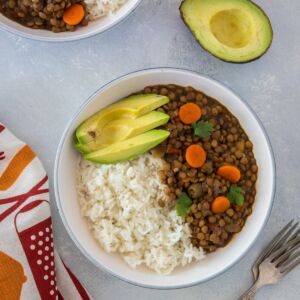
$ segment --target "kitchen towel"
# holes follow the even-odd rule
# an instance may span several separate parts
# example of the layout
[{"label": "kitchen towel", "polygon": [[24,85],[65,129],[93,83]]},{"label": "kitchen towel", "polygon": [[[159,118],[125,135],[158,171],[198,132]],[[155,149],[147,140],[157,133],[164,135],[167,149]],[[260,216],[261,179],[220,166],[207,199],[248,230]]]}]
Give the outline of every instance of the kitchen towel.
[{"label": "kitchen towel", "polygon": [[4,125],[0,123],[0,300],[34,300],[38,299],[47,300],[58,299],[70,300],[91,299],[88,294],[76,277],[61,259],[55,250],[53,243],[52,225],[49,202],[48,177],[39,159],[29,146],[15,137]]}]

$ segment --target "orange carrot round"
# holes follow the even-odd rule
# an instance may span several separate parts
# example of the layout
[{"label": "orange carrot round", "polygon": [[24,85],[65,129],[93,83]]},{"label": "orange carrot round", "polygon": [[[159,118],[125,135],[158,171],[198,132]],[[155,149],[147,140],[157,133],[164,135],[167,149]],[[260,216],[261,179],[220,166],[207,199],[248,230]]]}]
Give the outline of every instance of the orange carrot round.
[{"label": "orange carrot round", "polygon": [[84,17],[85,13],[83,6],[79,4],[72,4],[71,6],[64,11],[63,18],[64,22],[69,25],[76,25],[80,23]]},{"label": "orange carrot round", "polygon": [[198,168],[202,166],[205,162],[206,158],[206,153],[202,147],[200,145],[196,144],[191,144],[186,150],[185,157],[187,162],[190,166],[194,168]]},{"label": "orange carrot round", "polygon": [[191,124],[197,121],[201,118],[202,113],[201,108],[197,105],[193,103],[189,102],[181,106],[179,110],[179,117],[182,122],[186,124]]},{"label": "orange carrot round", "polygon": [[214,199],[211,205],[211,209],[213,213],[217,214],[220,213],[224,213],[230,206],[230,202],[228,198],[224,196],[219,196]]},{"label": "orange carrot round", "polygon": [[233,183],[237,183],[240,179],[241,176],[240,171],[238,168],[232,165],[224,165],[219,168],[217,172],[218,174],[219,175]]}]

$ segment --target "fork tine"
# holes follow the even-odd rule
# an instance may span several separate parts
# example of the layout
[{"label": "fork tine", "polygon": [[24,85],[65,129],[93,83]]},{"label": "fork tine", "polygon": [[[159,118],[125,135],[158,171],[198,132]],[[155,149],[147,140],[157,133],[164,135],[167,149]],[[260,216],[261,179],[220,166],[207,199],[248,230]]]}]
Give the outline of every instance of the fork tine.
[{"label": "fork tine", "polygon": [[[298,243],[289,249],[284,253],[282,255],[275,259],[276,267],[284,265],[289,263],[291,260],[293,256],[292,253],[299,249],[300,244]],[[300,253],[299,251],[296,253]]]},{"label": "fork tine", "polygon": [[294,261],[295,261],[296,258],[299,258],[300,254],[300,251],[298,251],[294,253],[288,257],[288,259],[281,264],[280,269],[284,269],[286,267]]},{"label": "fork tine", "polygon": [[282,253],[291,247],[293,247],[299,243],[300,241],[300,236],[299,236],[293,240],[290,241],[283,246],[278,249],[274,252],[267,258],[269,261],[273,261],[276,258],[282,254],[280,253]]},{"label": "fork tine", "polygon": [[300,258],[298,259],[284,270],[282,271],[283,275],[286,275],[288,273],[300,264]]},{"label": "fork tine", "polygon": [[[283,243],[278,243],[278,247],[277,247],[273,250],[277,251],[275,250],[279,249],[279,246],[282,247],[284,243],[285,245],[286,245],[297,237],[298,237],[299,233],[300,233],[300,229],[299,228],[296,232]],[[281,256],[282,253],[280,253],[276,258],[276,259],[280,257],[278,256]],[[296,246],[298,245],[295,245],[292,247]]]},{"label": "fork tine", "polygon": [[273,248],[277,243],[285,234],[288,229],[291,225],[293,223],[294,219],[293,219],[283,228],[282,228],[280,232],[271,240],[267,246],[263,251],[259,257],[257,258],[256,262],[263,260],[263,259],[268,253],[272,251]]},{"label": "fork tine", "polygon": [[[294,233],[291,237],[291,235],[296,227],[298,226],[299,222],[296,222],[284,235],[280,238],[274,246],[272,250],[263,258],[265,258],[270,255],[274,253],[278,250],[284,245],[286,245],[291,241],[293,236],[298,236]],[[276,256],[272,259],[274,260],[274,259]],[[298,231],[297,229],[296,233]],[[281,254],[281,252],[278,253]]]},{"label": "fork tine", "polygon": [[293,219],[285,225],[276,235],[269,243],[268,245],[263,251],[257,258],[252,267],[252,271],[254,279],[255,280],[257,280],[258,274],[258,267],[261,262],[273,251],[274,247],[278,242],[285,234],[294,221],[294,219]]},{"label": "fork tine", "polygon": [[255,280],[257,279],[258,275],[258,267],[261,262],[273,251],[278,242],[285,234],[294,221],[294,219],[293,219],[285,225],[275,237],[271,240],[267,246],[263,251],[258,257],[254,263],[252,268],[252,272]]},{"label": "fork tine", "polygon": [[[292,227],[288,229],[288,226],[285,231],[282,235],[278,236],[278,239],[275,240],[273,245],[270,248],[268,252],[266,252],[265,256],[267,256],[273,251],[276,249],[277,249],[285,242],[296,227],[297,227],[298,223],[297,221]],[[292,222],[288,223],[291,225],[292,225]]]},{"label": "fork tine", "polygon": [[[292,237],[290,237],[292,233],[297,226],[298,226],[299,222],[296,222],[281,239],[282,240],[279,240],[276,246],[277,249],[281,247],[284,243],[290,240],[292,240]],[[296,234],[294,233],[292,236],[293,236]]]},{"label": "fork tine", "polygon": [[291,240],[292,240],[297,237],[300,233],[300,229],[299,229],[288,239]]}]

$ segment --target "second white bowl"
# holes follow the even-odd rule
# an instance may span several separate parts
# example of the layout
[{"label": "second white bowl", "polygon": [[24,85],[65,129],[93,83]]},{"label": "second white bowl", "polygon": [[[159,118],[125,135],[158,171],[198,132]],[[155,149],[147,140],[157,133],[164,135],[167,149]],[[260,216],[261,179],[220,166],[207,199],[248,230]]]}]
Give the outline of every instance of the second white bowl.
[{"label": "second white bowl", "polygon": [[19,36],[36,40],[51,42],[59,42],[72,41],[86,38],[103,32],[109,29],[117,24],[127,17],[138,5],[142,0],[127,0],[114,14],[98,19],[98,20],[89,22],[88,26],[82,27],[78,27],[74,32],[69,32],[53,33],[52,31],[46,30],[32,29],[24,26],[6,17],[0,13],[0,28],[1,28]]}]

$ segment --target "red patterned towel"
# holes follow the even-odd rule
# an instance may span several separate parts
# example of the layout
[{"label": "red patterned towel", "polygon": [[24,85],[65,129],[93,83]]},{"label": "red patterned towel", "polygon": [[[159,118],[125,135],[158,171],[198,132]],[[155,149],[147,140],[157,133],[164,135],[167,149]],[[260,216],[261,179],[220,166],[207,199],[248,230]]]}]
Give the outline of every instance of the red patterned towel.
[{"label": "red patterned towel", "polygon": [[15,300],[22,299],[29,300],[41,299],[45,300],[60,299],[71,300],[84,299],[90,299],[88,294],[72,272],[66,267],[54,249],[53,242],[52,224],[50,212],[48,186],[48,178],[40,161],[30,147],[16,138],[5,126],[0,123],[0,300]]}]

